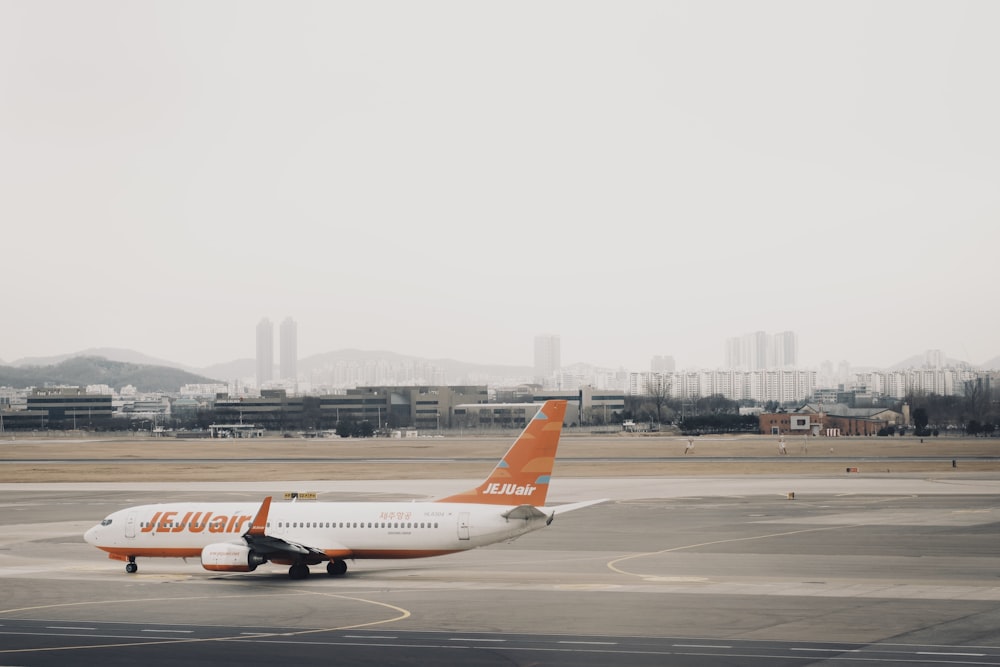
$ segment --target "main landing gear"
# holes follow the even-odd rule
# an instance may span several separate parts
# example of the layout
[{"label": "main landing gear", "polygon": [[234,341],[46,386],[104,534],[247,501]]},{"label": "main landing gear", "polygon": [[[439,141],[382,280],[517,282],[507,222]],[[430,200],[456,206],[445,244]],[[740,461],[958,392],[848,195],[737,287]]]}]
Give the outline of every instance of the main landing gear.
[{"label": "main landing gear", "polygon": [[289,578],[295,580],[305,579],[311,573],[305,562],[298,562],[289,567]]},{"label": "main landing gear", "polygon": [[[310,572],[308,565],[304,562],[297,562],[290,566],[289,571],[289,579],[298,580],[304,579],[309,576]],[[345,561],[337,559],[329,561],[326,567],[327,573],[332,576],[343,576],[347,571],[347,565]]]},{"label": "main landing gear", "polygon": [[126,573],[132,574],[137,573],[138,567],[135,561],[135,556],[129,556],[128,561],[125,566]]}]

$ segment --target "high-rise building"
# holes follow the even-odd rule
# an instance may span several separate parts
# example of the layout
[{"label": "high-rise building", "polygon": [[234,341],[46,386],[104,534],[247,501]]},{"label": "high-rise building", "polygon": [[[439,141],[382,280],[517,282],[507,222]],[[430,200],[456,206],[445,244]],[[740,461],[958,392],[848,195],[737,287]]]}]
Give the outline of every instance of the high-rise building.
[{"label": "high-rise building", "polygon": [[286,317],[280,326],[280,343],[279,374],[281,380],[291,380],[293,381],[297,379],[297,323],[290,317]]},{"label": "high-rise building", "polygon": [[256,375],[258,388],[273,380],[274,335],[272,322],[267,318],[263,318],[258,324],[256,330]]},{"label": "high-rise building", "polygon": [[787,331],[772,335],[763,331],[759,331],[727,339],[725,346],[725,368],[747,371],[781,368],[794,368],[797,364],[797,336],[793,331]]},{"label": "high-rise building", "polygon": [[773,335],[772,356],[771,368],[793,368],[797,366],[798,362],[798,347],[797,336],[792,330],[779,333]]},{"label": "high-rise building", "polygon": [[676,364],[673,356],[665,355],[657,355],[652,358],[649,370],[655,373],[674,372],[676,369]]},{"label": "high-rise building", "polygon": [[534,373],[536,381],[541,384],[551,383],[554,375],[561,367],[560,339],[559,335],[537,335],[534,341]]},{"label": "high-rise building", "polygon": [[944,368],[947,366],[946,361],[946,357],[942,350],[938,349],[928,349],[925,354],[925,367],[935,369]]}]

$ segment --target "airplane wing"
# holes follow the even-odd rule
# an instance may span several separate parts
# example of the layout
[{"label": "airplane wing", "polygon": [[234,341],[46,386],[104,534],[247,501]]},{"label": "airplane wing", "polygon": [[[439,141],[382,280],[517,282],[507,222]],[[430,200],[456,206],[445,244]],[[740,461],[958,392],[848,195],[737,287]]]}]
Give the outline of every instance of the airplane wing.
[{"label": "airplane wing", "polygon": [[266,534],[267,518],[272,497],[268,496],[264,500],[250,527],[242,537],[249,548],[266,557],[299,556],[309,556],[321,559],[326,559],[333,556],[348,555],[352,552],[342,545],[331,545],[326,549],[320,549],[297,543]]},{"label": "airplane wing", "polygon": [[242,537],[249,547],[260,554],[270,556],[275,554],[292,555],[311,555],[323,558],[327,557],[325,551],[272,536],[256,536],[248,533]]}]

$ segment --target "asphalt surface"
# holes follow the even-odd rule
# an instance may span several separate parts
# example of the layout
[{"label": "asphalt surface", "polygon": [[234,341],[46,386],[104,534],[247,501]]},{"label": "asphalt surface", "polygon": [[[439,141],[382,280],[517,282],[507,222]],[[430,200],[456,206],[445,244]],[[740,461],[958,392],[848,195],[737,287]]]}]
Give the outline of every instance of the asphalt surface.
[{"label": "asphalt surface", "polygon": [[[511,543],[444,557],[407,561],[358,561],[343,579],[317,573],[304,581],[289,581],[285,568],[266,566],[253,573],[220,575],[177,560],[142,560],[135,576],[82,541],[82,532],[115,509],[152,500],[246,500],[284,492],[291,483],[253,482],[178,484],[0,484],[0,665],[332,664],[427,665],[643,665],[1000,664],[1000,476],[952,473],[938,477],[890,476],[576,479],[553,481],[552,503],[606,496],[609,502],[560,516],[549,527]],[[466,487],[468,480],[410,480],[402,482],[357,480],[350,482],[295,482],[297,490],[318,491],[322,500],[425,497]]]}]

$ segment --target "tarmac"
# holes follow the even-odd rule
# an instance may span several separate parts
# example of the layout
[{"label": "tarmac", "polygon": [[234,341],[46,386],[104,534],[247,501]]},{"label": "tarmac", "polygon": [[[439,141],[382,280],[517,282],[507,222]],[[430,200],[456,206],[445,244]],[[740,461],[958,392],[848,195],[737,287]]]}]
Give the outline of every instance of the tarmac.
[{"label": "tarmac", "polygon": [[157,464],[116,463],[113,456],[92,464],[114,470],[118,480],[9,481],[7,462],[0,462],[0,664],[36,665],[75,664],[261,664],[290,659],[307,664],[328,664],[334,654],[349,664],[747,664],[840,664],[845,661],[915,664],[1000,664],[1000,536],[1000,472],[941,465],[940,453],[933,455],[938,471],[878,473],[878,466],[896,469],[899,461],[877,460],[850,474],[838,460],[836,471],[747,474],[557,476],[550,491],[551,504],[606,497],[607,502],[559,517],[549,527],[508,544],[430,559],[355,562],[344,579],[315,574],[303,582],[289,581],[285,568],[265,566],[253,573],[220,575],[178,560],[143,559],[135,576],[82,541],[83,532],[113,510],[144,502],[193,499],[250,500],[288,491],[315,491],[321,500],[427,498],[464,488],[488,472],[488,451],[434,469],[458,472],[476,466],[481,475],[405,479],[415,461],[371,463],[392,476],[380,479],[253,479],[255,469],[297,470],[295,463],[229,464],[238,479],[193,481],[157,480],[134,472]]}]

